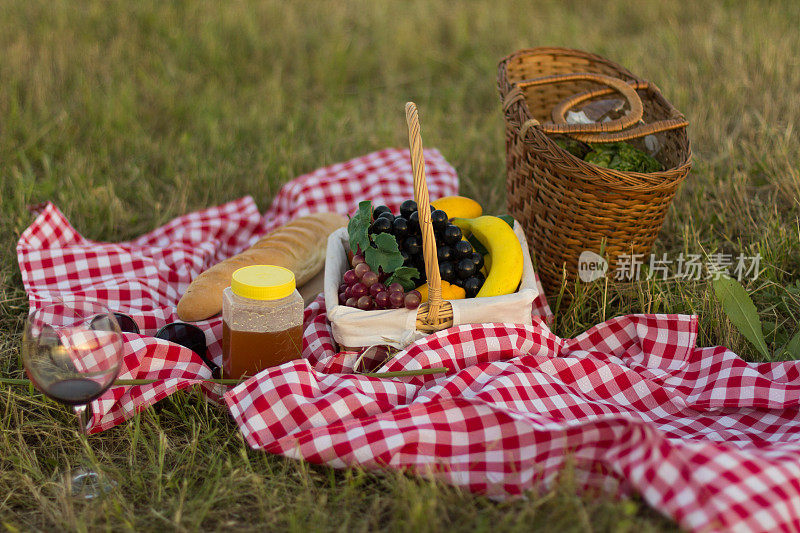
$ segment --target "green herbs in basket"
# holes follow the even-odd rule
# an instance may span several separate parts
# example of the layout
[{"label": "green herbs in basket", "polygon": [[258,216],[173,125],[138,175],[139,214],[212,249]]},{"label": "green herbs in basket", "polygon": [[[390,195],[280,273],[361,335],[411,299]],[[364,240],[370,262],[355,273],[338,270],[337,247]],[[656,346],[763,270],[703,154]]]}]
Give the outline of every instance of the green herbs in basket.
[{"label": "green herbs in basket", "polygon": [[556,139],[556,143],[562,148],[579,158],[591,163],[605,168],[623,171],[629,171],[645,173],[660,171],[664,168],[656,159],[626,142],[585,144],[573,139]]},{"label": "green herbs in basket", "polygon": [[625,142],[618,142],[620,143],[598,144],[591,145],[592,149],[584,158],[584,160],[602,167],[622,171],[629,171],[646,173],[659,171],[663,170],[662,165],[653,157]]}]

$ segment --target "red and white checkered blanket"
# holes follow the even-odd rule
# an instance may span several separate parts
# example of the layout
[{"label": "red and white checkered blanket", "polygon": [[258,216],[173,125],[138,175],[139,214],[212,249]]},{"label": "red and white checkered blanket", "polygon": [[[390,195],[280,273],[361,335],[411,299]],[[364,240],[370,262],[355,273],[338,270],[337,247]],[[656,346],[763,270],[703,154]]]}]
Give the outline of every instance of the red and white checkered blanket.
[{"label": "red and white checkered blanket", "polygon": [[[499,498],[550,484],[564,464],[571,463],[583,484],[622,494],[637,492],[652,506],[693,530],[800,530],[800,362],[749,364],[725,348],[696,348],[697,321],[681,315],[636,315],[612,319],[573,339],[558,338],[539,317],[532,326],[493,324],[454,327],[416,342],[383,367],[386,372],[445,365],[447,375],[385,379],[339,373],[351,369],[357,354],[336,354],[321,299],[306,308],[303,359],[268,370],[223,395],[250,446],[335,467],[401,468],[434,475],[453,484]],[[158,327],[177,319],[174,310],[178,298],[193,276],[217,261],[238,251],[265,231],[296,216],[320,210],[352,213],[358,200],[368,198],[395,207],[412,192],[407,151],[387,150],[308,174],[284,186],[263,218],[249,198],[182,217],[131,242],[115,244],[92,242],[79,235],[52,204],[46,205],[18,242],[18,259],[32,308],[63,295],[87,295],[135,317],[144,335],[127,334],[122,378],[159,378],[157,384],[113,388],[93,404],[92,432],[109,428],[176,390],[209,376],[209,371],[190,350],[150,337]],[[427,153],[428,182],[432,198],[456,193],[457,175],[437,151]],[[203,322],[211,355],[219,359],[221,327],[219,318]],[[545,301],[536,301],[538,315],[549,316]]]}]

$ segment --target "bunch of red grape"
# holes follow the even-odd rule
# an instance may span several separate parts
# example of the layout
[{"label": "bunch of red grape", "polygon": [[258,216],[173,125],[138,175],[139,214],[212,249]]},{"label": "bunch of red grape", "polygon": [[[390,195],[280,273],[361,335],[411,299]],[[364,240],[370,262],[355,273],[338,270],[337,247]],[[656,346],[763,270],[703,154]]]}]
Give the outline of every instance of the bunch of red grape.
[{"label": "bunch of red grape", "polygon": [[383,283],[389,276],[374,272],[366,262],[362,254],[354,254],[351,263],[352,269],[346,271],[343,276],[343,282],[339,287],[338,299],[340,304],[365,310],[382,309],[396,309],[404,306],[411,310],[415,309],[420,305],[421,297],[419,291],[413,290],[406,293],[400,283],[391,283],[387,288]]}]

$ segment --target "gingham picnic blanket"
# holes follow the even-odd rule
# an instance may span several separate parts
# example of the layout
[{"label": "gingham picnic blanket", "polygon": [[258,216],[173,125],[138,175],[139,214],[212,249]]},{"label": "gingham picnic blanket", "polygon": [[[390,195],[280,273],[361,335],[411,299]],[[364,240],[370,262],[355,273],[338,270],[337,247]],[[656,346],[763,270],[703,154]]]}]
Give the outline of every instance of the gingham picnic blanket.
[{"label": "gingham picnic blanket", "polygon": [[[691,530],[800,530],[800,362],[749,364],[724,347],[696,348],[697,320],[682,315],[632,315],[605,321],[573,339],[560,339],[545,325],[549,312],[543,299],[537,300],[534,325],[486,324],[455,327],[423,338],[395,356],[382,370],[393,371],[445,366],[448,374],[390,379],[346,374],[358,360],[358,354],[336,352],[321,296],[305,310],[304,359],[269,369],[224,394],[224,400],[251,447],[336,467],[397,468],[429,475],[498,499],[548,487],[568,463],[583,485],[619,494],[637,493],[658,510]],[[192,351],[151,337],[158,327],[176,319],[175,304],[192,277],[213,263],[244,248],[265,231],[296,216],[322,210],[352,213],[359,199],[371,199],[395,207],[412,193],[408,151],[386,150],[305,175],[286,185],[263,217],[249,198],[185,216],[133,241],[118,244],[91,242],[77,233],[53,204],[46,204],[18,242],[18,259],[32,309],[61,296],[88,296],[135,317],[144,335],[126,334],[122,378],[158,378],[157,384],[114,388],[93,403],[92,432],[110,428],[171,393],[209,375],[209,371]],[[433,198],[456,193],[457,175],[436,150],[427,153],[428,184]],[[206,332],[210,354],[219,361],[221,324],[218,318],[199,323]]]},{"label": "gingham picnic blanket", "polygon": [[[175,306],[191,280],[208,267],[240,251],[269,231],[299,216],[325,211],[347,214],[355,211],[359,201],[366,199],[384,203],[396,211],[401,202],[413,196],[413,178],[408,150],[387,149],[312,172],[285,184],[277,194],[269,210],[262,216],[251,197],[176,218],[165,225],[130,242],[110,243],[92,241],[80,235],[53,203],[40,204],[31,208],[38,216],[22,234],[17,245],[17,256],[31,311],[51,302],[78,296],[104,303],[112,311],[129,314],[137,323],[142,334],[124,333],[124,351],[120,379],[157,379],[154,384],[112,388],[92,404],[92,415],[88,427],[90,433],[109,429],[172,393],[211,377],[210,370],[192,350],[152,337],[161,326],[179,320]],[[437,150],[425,150],[427,182],[431,198],[457,194],[459,181],[454,169]],[[221,363],[222,319],[217,317],[196,323],[205,331],[209,357]],[[200,383],[210,398],[219,399],[224,388]],[[550,313],[542,298],[536,304],[541,314]],[[304,355],[308,356],[315,348],[308,345],[308,332],[304,340]]]}]

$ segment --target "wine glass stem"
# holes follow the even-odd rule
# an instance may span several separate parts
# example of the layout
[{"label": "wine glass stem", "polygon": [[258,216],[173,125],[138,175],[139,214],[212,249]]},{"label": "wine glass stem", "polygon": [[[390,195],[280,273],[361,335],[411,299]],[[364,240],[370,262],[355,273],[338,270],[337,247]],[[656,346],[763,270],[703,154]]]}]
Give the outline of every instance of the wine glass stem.
[{"label": "wine glass stem", "polygon": [[86,443],[88,419],[87,409],[87,405],[81,405],[75,407],[77,422],[79,426],[79,430],[81,435],[82,443],[84,446]]},{"label": "wine glass stem", "polygon": [[71,476],[72,496],[84,499],[93,499],[108,492],[114,486],[103,481],[98,473],[91,466],[92,462],[90,460],[91,455],[88,451],[88,434],[87,430],[88,418],[90,410],[87,405],[75,406],[76,418],[79,428],[79,436],[82,449],[81,453],[83,457],[80,465],[72,471]]}]

